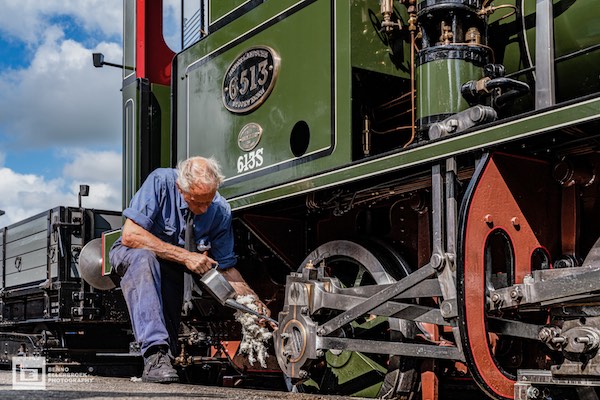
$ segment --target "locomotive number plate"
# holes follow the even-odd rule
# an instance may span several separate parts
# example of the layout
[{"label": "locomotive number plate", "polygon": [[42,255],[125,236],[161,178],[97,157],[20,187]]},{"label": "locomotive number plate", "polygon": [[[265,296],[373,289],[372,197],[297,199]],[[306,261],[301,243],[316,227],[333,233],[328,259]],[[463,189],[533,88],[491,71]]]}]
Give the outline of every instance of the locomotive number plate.
[{"label": "locomotive number plate", "polygon": [[223,82],[222,92],[224,106],[230,111],[234,113],[247,113],[257,108],[264,102],[271,92],[275,83],[278,74],[280,59],[273,49],[265,46],[257,46],[247,50],[235,59],[226,71]]}]

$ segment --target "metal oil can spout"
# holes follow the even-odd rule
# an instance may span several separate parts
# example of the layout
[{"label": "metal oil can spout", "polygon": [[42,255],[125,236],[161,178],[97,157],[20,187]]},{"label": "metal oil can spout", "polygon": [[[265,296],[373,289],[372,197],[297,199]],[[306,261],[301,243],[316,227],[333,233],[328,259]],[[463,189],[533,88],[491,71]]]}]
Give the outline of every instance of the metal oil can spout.
[{"label": "metal oil can spout", "polygon": [[279,323],[273,319],[246,306],[239,303],[234,299],[236,292],[228,281],[216,269],[212,269],[205,273],[200,280],[209,294],[217,300],[223,305],[248,313],[255,315],[277,325]]},{"label": "metal oil can spout", "polygon": [[246,313],[249,313],[264,319],[269,322],[274,324],[278,327],[278,321],[275,320],[244,305],[239,303],[233,299],[228,299],[225,303],[226,306],[233,308]]}]

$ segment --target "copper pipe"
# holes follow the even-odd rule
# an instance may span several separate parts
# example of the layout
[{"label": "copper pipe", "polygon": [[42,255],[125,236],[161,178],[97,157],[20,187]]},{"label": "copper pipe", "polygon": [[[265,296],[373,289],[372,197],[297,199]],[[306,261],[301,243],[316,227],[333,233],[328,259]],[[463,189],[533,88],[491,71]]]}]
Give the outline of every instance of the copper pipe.
[{"label": "copper pipe", "polygon": [[377,120],[378,124],[383,125],[390,122],[398,119],[407,114],[411,112],[411,110],[409,109],[404,110],[404,111],[387,116],[384,118],[381,117],[377,118]]},{"label": "copper pipe", "polygon": [[407,129],[411,129],[411,126],[400,126],[384,131],[379,131],[372,129],[370,129],[370,132],[375,134],[382,135],[383,135],[399,131]]},{"label": "copper pipe", "polygon": [[394,106],[407,100],[407,99],[410,94],[411,93],[406,93],[398,97],[393,99],[386,103],[384,103],[377,107],[379,109],[390,108]]}]

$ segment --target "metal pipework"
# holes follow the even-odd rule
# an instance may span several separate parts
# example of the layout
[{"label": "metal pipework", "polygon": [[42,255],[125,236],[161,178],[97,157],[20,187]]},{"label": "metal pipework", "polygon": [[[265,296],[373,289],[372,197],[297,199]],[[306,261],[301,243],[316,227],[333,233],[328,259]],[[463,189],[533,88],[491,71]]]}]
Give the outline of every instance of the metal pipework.
[{"label": "metal pipework", "polygon": [[[483,102],[484,98],[490,96],[492,97],[492,102],[495,107],[500,108],[507,104],[511,100],[529,92],[529,85],[523,82],[502,76],[496,77],[491,77],[487,76],[479,80],[472,80],[463,84],[461,88],[461,95],[470,103],[474,103]],[[500,94],[496,95],[495,90],[499,90]]]},{"label": "metal pipework", "polygon": [[[460,95],[460,87],[464,82],[481,79],[483,75],[483,67],[491,62],[492,53],[487,44],[485,20],[478,16],[482,1],[474,0],[419,0],[417,4],[417,16],[422,38],[422,46],[416,57],[416,124],[418,128],[420,140],[428,139],[426,133],[432,125],[469,108],[470,104]],[[438,96],[427,96],[433,92],[443,94]]]},{"label": "metal pipework", "polygon": [[381,13],[383,17],[383,20],[381,24],[383,30],[387,32],[391,32],[395,28],[401,29],[401,26],[399,22],[393,22],[391,18],[394,12],[393,5],[393,0],[380,0],[380,7]]},{"label": "metal pipework", "polygon": [[536,52],[535,56],[536,82],[535,109],[540,109],[551,106],[555,104],[555,74],[554,45],[553,4],[552,0],[536,0]]},{"label": "metal pipework", "polygon": [[453,115],[439,122],[433,123],[429,130],[429,140],[437,139],[453,133],[458,133],[477,125],[493,121],[497,119],[497,114],[495,110],[490,107],[478,105]]}]

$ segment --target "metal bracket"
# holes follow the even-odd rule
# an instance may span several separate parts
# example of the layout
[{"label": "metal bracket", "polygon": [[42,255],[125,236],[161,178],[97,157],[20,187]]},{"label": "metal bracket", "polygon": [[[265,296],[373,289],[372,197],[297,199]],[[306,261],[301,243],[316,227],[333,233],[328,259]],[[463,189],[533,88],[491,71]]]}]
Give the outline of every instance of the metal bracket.
[{"label": "metal bracket", "polygon": [[71,315],[74,317],[80,317],[92,319],[95,317],[100,315],[100,309],[95,307],[72,307],[71,310]]},{"label": "metal bracket", "polygon": [[433,275],[435,271],[431,264],[427,264],[416,271],[352,308],[335,317],[318,328],[318,334],[324,336],[329,334],[365,314],[369,313],[377,307]]},{"label": "metal bracket", "polygon": [[430,345],[425,345],[413,343],[397,342],[388,342],[330,337],[316,337],[317,349],[359,351],[367,353],[384,354],[426,358],[458,360],[464,361],[464,357],[461,351],[457,347]]},{"label": "metal bracket", "polygon": [[517,307],[524,307],[528,305],[537,305],[546,306],[568,302],[597,295],[600,290],[600,268],[596,265],[575,268],[546,270],[537,271],[524,279],[524,283],[515,285],[490,292],[490,310],[500,310]]}]

